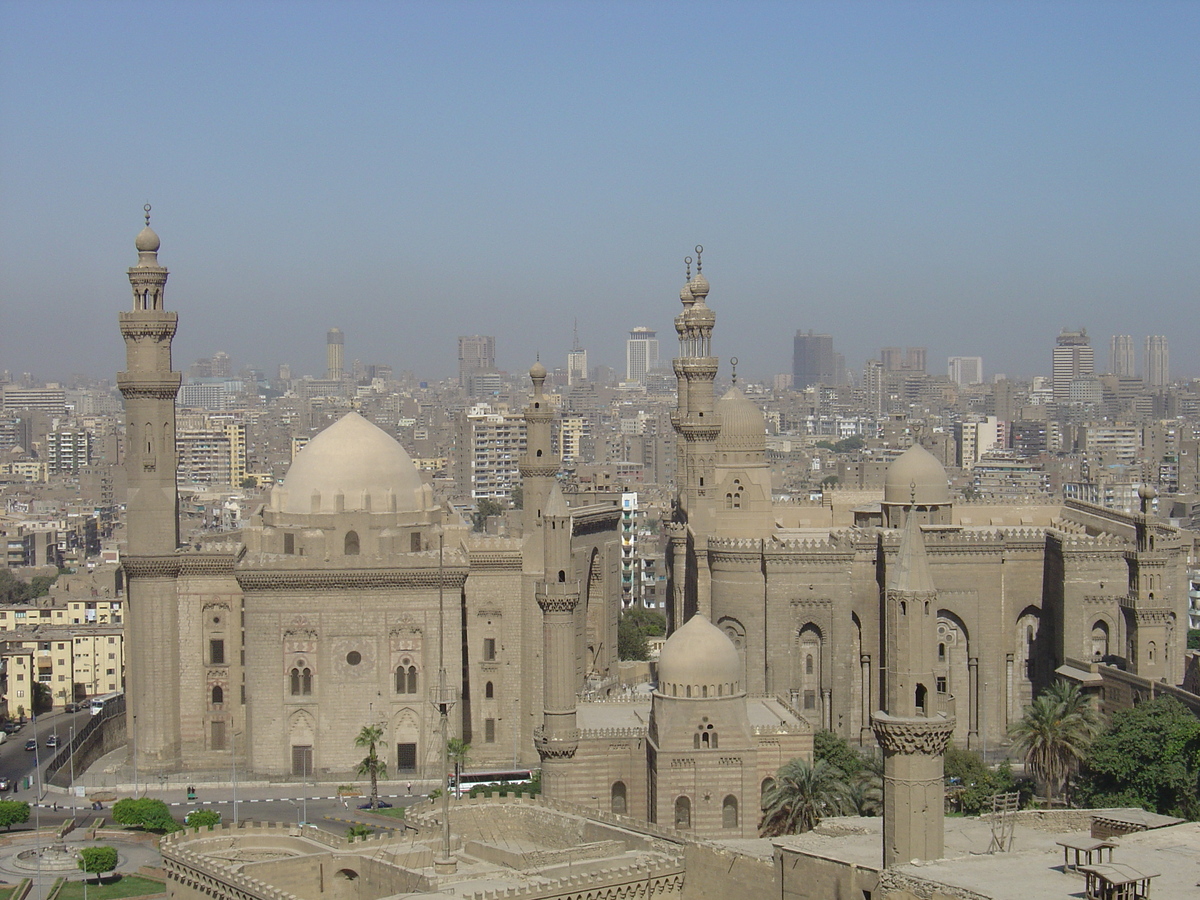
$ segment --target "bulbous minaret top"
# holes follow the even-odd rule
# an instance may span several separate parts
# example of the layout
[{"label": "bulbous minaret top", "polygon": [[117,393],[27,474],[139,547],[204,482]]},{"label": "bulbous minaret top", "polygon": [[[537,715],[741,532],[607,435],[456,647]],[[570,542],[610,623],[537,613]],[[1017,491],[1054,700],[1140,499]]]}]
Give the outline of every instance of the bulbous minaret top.
[{"label": "bulbous minaret top", "polygon": [[135,311],[164,310],[163,297],[168,270],[160,265],[157,256],[161,243],[157,233],[149,226],[151,206],[147,203],[144,207],[145,219],[145,226],[135,239],[135,247],[138,252],[138,261],[135,266],[128,269],[128,276],[133,290]]}]

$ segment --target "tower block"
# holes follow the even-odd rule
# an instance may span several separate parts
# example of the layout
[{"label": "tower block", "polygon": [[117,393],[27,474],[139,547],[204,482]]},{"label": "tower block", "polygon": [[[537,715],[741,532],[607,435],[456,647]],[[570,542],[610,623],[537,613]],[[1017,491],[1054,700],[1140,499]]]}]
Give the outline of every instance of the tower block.
[{"label": "tower block", "polygon": [[169,271],[158,263],[159,238],[149,226],[149,205],[145,206],[146,224],[134,242],[140,258],[127,272],[134,296],[133,311],[120,313],[119,322],[127,353],[126,370],[118,373],[117,382],[124,399],[127,435],[124,465],[128,482],[126,555],[122,561],[128,582],[127,634],[129,642],[127,682],[130,716],[131,751],[136,760],[162,770],[177,768],[180,763],[178,613],[175,578],[178,573],[178,503],[176,486],[175,403],[182,375],[172,370],[171,343],[177,328],[177,314],[164,309],[164,291]]},{"label": "tower block", "polygon": [[883,860],[885,867],[914,860],[940,859],[944,853],[944,752],[956,724],[953,715],[939,710],[935,684],[937,597],[929,569],[922,535],[914,514],[907,517],[899,551],[884,594],[885,686],[885,709],[873,715],[870,723],[884,756]]},{"label": "tower block", "polygon": [[541,759],[543,792],[550,797],[563,797],[567,763],[575,754],[579,740],[576,718],[575,640],[576,634],[575,612],[580,600],[580,583],[573,578],[571,551],[572,519],[564,497],[557,484],[552,488],[543,516],[545,564],[544,578],[539,582],[536,598],[543,615],[543,724],[535,733],[535,745]]}]

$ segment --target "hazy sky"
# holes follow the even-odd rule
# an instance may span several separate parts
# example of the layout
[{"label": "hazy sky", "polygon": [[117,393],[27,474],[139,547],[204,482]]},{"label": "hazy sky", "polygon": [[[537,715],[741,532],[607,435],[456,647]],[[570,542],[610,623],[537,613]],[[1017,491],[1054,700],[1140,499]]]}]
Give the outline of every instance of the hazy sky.
[{"label": "hazy sky", "polygon": [[1200,3],[606,2],[35,2],[0,1],[0,367],[53,379],[75,372],[109,376],[124,363],[115,315],[132,304],[125,273],[148,201],[168,269],[167,307],[180,312],[176,368],[224,349],[238,366],[291,363],[297,373],[323,373],[325,330],[336,325],[346,333],[346,356],[439,378],[455,371],[457,334],[496,334],[498,365],[520,371],[539,353],[550,367],[564,365],[575,319],[590,362],[623,367],[623,340],[634,325],[656,327],[670,358],[685,255],[700,242],[717,322],[714,351],[750,377],[789,371],[795,330],[827,331],[855,369],[884,345],[928,345],[931,372],[943,372],[946,355],[983,355],[986,373],[1047,374],[1053,338],[1062,327],[1087,326],[1103,369],[1112,333],[1169,334],[1173,375],[1200,376]]}]

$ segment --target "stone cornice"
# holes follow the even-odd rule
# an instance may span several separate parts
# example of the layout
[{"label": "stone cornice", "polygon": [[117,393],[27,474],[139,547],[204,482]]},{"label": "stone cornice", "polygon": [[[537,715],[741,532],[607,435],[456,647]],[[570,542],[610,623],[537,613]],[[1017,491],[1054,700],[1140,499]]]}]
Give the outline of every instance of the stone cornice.
[{"label": "stone cornice", "polygon": [[888,752],[910,755],[915,754],[934,756],[943,755],[955,726],[955,718],[942,715],[932,718],[908,718],[892,717],[880,711],[871,716],[872,729],[882,749]]},{"label": "stone cornice", "polygon": [[179,575],[181,564],[181,557],[173,555],[148,557],[140,556],[124,556],[120,562],[128,578],[151,579],[174,579]]},{"label": "stone cornice", "polygon": [[[390,588],[409,589],[436,589],[439,585],[438,571],[433,568],[408,569],[345,570],[341,571],[317,570],[280,570],[258,569],[252,571],[241,569],[236,571],[237,582],[247,592],[324,591],[386,589]],[[448,568],[443,571],[442,587],[460,591],[467,578],[467,570]]]}]

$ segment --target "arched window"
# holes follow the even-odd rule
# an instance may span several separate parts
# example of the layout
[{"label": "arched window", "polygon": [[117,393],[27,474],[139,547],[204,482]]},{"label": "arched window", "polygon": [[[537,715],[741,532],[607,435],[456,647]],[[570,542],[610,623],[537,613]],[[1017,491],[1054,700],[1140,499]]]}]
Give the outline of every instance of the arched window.
[{"label": "arched window", "polygon": [[700,749],[701,737],[700,733],[698,732],[693,735],[693,745],[694,749]]},{"label": "arched window", "polygon": [[675,818],[675,828],[683,830],[691,828],[691,808],[690,799],[686,796],[681,796],[676,799],[674,806]]},{"label": "arched window", "polygon": [[407,666],[402,664],[395,671],[395,687],[396,693],[403,694],[415,694],[417,691],[417,670],[414,664]]},{"label": "arched window", "polygon": [[733,794],[725,796],[722,806],[722,827],[726,829],[733,829],[738,827],[738,803],[736,798]]},{"label": "arched window", "polygon": [[767,777],[762,782],[760,788],[760,807],[765,808],[767,804],[767,800],[768,792],[774,788],[775,782],[773,778]]},{"label": "arched window", "polygon": [[565,570],[559,570],[558,575],[558,579],[559,583],[565,583],[566,576]]},{"label": "arched window", "polygon": [[213,705],[223,704],[223,690],[218,684],[217,686],[213,686],[211,694],[211,701]]},{"label": "arched window", "polygon": [[490,699],[494,699],[494,686],[492,681],[488,681],[485,686],[485,698]]},{"label": "arched window", "polygon": [[810,675],[814,674],[814,660],[813,655],[809,654],[806,656],[805,669],[806,674]]},{"label": "arched window", "polygon": [[946,643],[938,643],[938,660],[943,663],[946,659]]},{"label": "arched window", "polygon": [[621,781],[617,781],[612,785],[611,792],[611,811],[615,814],[624,815],[627,811],[627,806],[626,785]]},{"label": "arched window", "polygon": [[301,680],[301,693],[306,696],[312,694],[312,669],[305,667],[300,674]]},{"label": "arched window", "polygon": [[360,546],[359,537],[356,531],[351,530],[346,533],[344,543],[344,555],[350,556],[353,555],[359,555],[360,551]]},{"label": "arched window", "polygon": [[300,694],[300,669],[293,667],[290,672],[290,694],[295,696]]},{"label": "arched window", "polygon": [[927,715],[927,688],[922,684],[918,683],[915,690],[915,704],[917,712],[923,715]]}]

